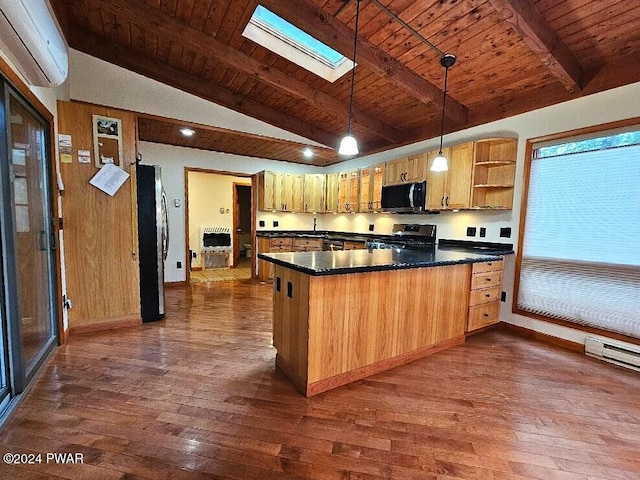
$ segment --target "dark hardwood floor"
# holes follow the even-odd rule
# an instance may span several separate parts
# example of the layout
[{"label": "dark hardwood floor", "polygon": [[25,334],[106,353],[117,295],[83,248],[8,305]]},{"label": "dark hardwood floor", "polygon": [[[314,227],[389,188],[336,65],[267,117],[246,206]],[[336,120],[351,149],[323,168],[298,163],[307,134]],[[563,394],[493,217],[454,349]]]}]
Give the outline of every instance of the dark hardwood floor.
[{"label": "dark hardwood floor", "polygon": [[[467,344],[306,400],[274,367],[275,350],[270,346],[271,287],[247,280],[168,289],[168,317],[163,321],[125,330],[73,336],[49,361],[36,384],[0,433],[0,453],[42,453],[41,464],[15,466],[0,464],[0,479],[195,479],[218,478],[247,479],[474,479],[617,480],[640,479],[640,375],[555,347],[496,330],[467,339]],[[83,453],[83,464],[45,463],[46,452]]]}]

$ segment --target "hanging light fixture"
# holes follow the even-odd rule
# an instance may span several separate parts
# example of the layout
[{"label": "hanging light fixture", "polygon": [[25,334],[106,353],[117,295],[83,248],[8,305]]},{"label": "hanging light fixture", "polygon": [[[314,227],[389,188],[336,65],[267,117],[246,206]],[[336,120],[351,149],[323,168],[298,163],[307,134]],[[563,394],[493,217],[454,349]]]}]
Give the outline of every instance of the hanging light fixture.
[{"label": "hanging light fixture", "polygon": [[440,58],[440,63],[445,69],[445,74],[442,105],[441,124],[440,146],[438,156],[434,158],[431,168],[431,171],[437,172],[446,171],[448,170],[448,165],[447,160],[442,151],[444,130],[445,110],[447,91],[448,69],[455,64],[456,58],[454,54],[445,54]]},{"label": "hanging light fixture", "polygon": [[358,33],[359,15],[359,8],[360,0],[356,0],[356,9],[355,30],[353,56],[353,64],[351,82],[351,88],[349,108],[349,116],[347,133],[341,140],[338,152],[341,155],[357,155],[359,151],[356,139],[351,133],[352,123],[352,116],[355,80],[356,58]]}]

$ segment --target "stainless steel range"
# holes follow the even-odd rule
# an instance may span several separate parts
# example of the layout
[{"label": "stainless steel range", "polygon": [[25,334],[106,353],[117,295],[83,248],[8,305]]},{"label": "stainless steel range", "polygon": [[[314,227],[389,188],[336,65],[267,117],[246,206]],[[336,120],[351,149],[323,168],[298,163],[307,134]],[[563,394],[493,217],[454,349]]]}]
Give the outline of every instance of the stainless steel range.
[{"label": "stainless steel range", "polygon": [[373,239],[366,242],[366,247],[372,249],[388,249],[392,248],[407,249],[434,249],[436,241],[436,225],[430,224],[395,224],[392,231],[392,235]]}]

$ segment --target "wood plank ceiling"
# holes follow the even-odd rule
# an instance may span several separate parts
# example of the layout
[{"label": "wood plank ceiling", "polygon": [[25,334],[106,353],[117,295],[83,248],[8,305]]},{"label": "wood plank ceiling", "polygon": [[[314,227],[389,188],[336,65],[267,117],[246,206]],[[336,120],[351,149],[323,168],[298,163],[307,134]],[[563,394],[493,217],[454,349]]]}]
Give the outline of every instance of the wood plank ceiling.
[{"label": "wood plank ceiling", "polygon": [[[640,80],[640,3],[621,0],[384,0],[361,0],[360,27],[354,103],[354,132],[363,154],[380,151],[439,135],[444,68],[439,64],[439,55],[379,7],[381,3],[441,51],[456,54],[458,62],[450,69],[445,128],[448,133]],[[348,125],[350,73],[331,83],[243,37],[242,32],[258,3],[254,0],[51,0],[71,47],[328,146],[311,163],[325,165],[345,160],[335,150]],[[350,58],[352,57],[356,0],[263,0],[259,3]],[[201,128],[209,137],[196,137],[186,141],[175,134],[172,121],[161,128],[162,119],[141,119],[140,139],[305,163],[300,151],[303,146],[250,136],[250,143],[240,132],[223,142],[220,129]]]}]

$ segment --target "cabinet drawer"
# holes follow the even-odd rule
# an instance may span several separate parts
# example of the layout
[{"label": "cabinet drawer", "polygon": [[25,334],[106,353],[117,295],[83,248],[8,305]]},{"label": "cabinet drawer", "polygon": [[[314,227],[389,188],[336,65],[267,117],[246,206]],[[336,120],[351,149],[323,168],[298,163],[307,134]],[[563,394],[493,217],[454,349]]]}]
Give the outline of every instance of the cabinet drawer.
[{"label": "cabinet drawer", "polygon": [[471,306],[500,300],[501,294],[501,287],[496,287],[494,288],[489,288],[483,289],[471,290],[470,295],[470,301],[469,305]]},{"label": "cabinet drawer", "polygon": [[297,247],[322,247],[322,239],[300,238],[294,238],[293,240],[293,244],[294,248]]},{"label": "cabinet drawer", "polygon": [[362,242],[345,241],[344,244],[344,250],[364,249],[365,248],[365,244],[366,243]]},{"label": "cabinet drawer", "polygon": [[291,247],[292,245],[292,238],[271,238],[270,241],[270,246],[272,250],[272,252],[274,247],[283,246]]},{"label": "cabinet drawer", "polygon": [[469,308],[468,326],[466,331],[471,331],[497,322],[499,321],[500,301],[495,301],[489,303],[473,306]]},{"label": "cabinet drawer", "polygon": [[497,286],[501,286],[501,279],[502,271],[497,271],[493,272],[490,272],[473,274],[472,277],[471,289],[473,290]]},{"label": "cabinet drawer", "polygon": [[271,253],[280,252],[291,252],[292,249],[291,246],[287,245],[277,245],[275,246],[271,246],[270,251]]},{"label": "cabinet drawer", "polygon": [[294,246],[292,251],[295,252],[307,252],[322,251],[322,247],[320,246],[316,246],[310,245],[312,246]]},{"label": "cabinet drawer", "polygon": [[503,261],[501,260],[497,261],[483,262],[473,263],[472,272],[473,274],[486,272],[490,271],[503,270]]}]

